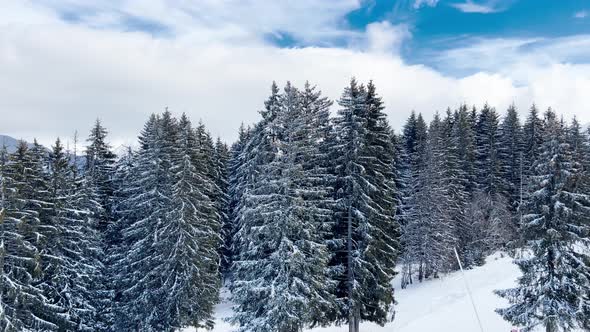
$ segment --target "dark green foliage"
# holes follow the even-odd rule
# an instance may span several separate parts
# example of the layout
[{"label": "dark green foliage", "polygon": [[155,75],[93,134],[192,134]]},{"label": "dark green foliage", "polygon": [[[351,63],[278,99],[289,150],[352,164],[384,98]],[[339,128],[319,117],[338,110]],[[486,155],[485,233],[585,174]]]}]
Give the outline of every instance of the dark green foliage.
[{"label": "dark green foliage", "polygon": [[539,116],[536,106],[533,104],[530,109],[523,128],[523,156],[524,172],[527,177],[534,175],[534,164],[538,159],[540,155],[540,151],[543,140],[543,121]]},{"label": "dark green foliage", "polygon": [[328,126],[328,108],[330,103],[310,86],[306,85],[302,93],[288,83],[283,94],[279,94],[274,83],[271,96],[266,103],[262,121],[258,123],[249,137],[241,136],[242,140],[234,148],[232,191],[242,197],[232,204],[236,222],[234,241],[234,259],[231,289],[236,308],[232,321],[240,325],[240,331],[298,331],[309,325],[327,323],[326,315],[335,307],[326,267],[329,257],[327,247],[323,242],[323,223],[330,219],[331,210],[326,209],[330,189],[325,182],[325,170],[318,161],[322,158],[320,146],[322,131],[316,129]]},{"label": "dark green foliage", "polygon": [[28,149],[26,142],[20,142],[16,152],[7,160],[3,156],[4,162],[2,178],[4,187],[2,201],[4,212],[2,227],[3,259],[3,278],[11,278],[4,280],[2,293],[5,315],[2,322],[2,327],[9,331],[19,331],[25,329],[36,329],[57,330],[61,322],[60,315],[64,308],[51,305],[46,299],[46,290],[50,287],[45,283],[44,271],[50,267],[49,262],[42,258],[46,252],[45,246],[47,242],[46,233],[40,230],[42,223],[46,221],[50,205],[48,201],[49,187],[44,167],[45,154],[41,146],[35,143],[32,149]]},{"label": "dark green foliage", "polygon": [[509,202],[509,207],[514,214],[517,210],[521,200],[521,190],[524,185],[523,173],[524,173],[523,133],[518,114],[516,109],[513,105],[509,107],[505,117],[500,126],[499,130],[500,134],[499,155],[501,167],[501,173],[504,183],[503,194]]},{"label": "dark green foliage", "polygon": [[477,189],[487,194],[493,199],[497,195],[502,194],[502,191],[505,186],[501,173],[501,167],[499,151],[500,141],[500,133],[498,129],[499,123],[499,117],[495,110],[486,104],[480,112],[475,129],[476,145],[476,149]]},{"label": "dark green foliage", "polygon": [[229,168],[230,152],[226,144],[224,143],[218,138],[215,144],[214,162],[215,164],[215,182],[220,191],[218,211],[222,228],[221,234],[223,242],[219,255],[221,259],[220,266],[220,271],[224,277],[228,275],[230,270],[232,257],[231,250],[231,238],[233,235],[233,224],[230,219],[229,176]]},{"label": "dark green foliage", "polygon": [[360,321],[365,320],[383,324],[388,321],[388,313],[393,301],[389,280],[395,275],[394,269],[397,256],[399,252],[398,243],[399,230],[395,218],[395,175],[392,171],[394,148],[380,98],[376,94],[374,85],[370,83],[366,88],[352,79],[339,101],[340,109],[334,121],[337,138],[335,167],[336,181],[335,192],[336,204],[335,208],[334,243],[339,245],[331,264],[340,272],[335,280],[339,282],[336,293],[340,306],[340,312],[335,321],[348,323],[354,331],[358,331]]},{"label": "dark green foliage", "polygon": [[157,331],[170,330],[191,326],[211,326],[213,306],[218,301],[220,282],[218,267],[219,260],[218,251],[221,244],[219,214],[214,203],[215,185],[211,174],[210,161],[204,158],[204,141],[198,139],[205,137],[204,128],[193,130],[185,115],[178,121],[167,111],[160,116],[153,115],[146,124],[140,138],[141,148],[131,167],[122,174],[127,182],[119,194],[125,197],[117,210],[121,218],[121,246],[114,259],[115,285],[117,291],[115,313],[115,329],[120,330],[138,329],[144,331]]},{"label": "dark green foliage", "polygon": [[107,141],[108,131],[102,126],[101,121],[97,119],[93,127],[87,140],[88,144],[86,151],[86,160],[85,171],[89,185],[94,186],[101,209],[100,214],[96,216],[98,222],[99,230],[103,233],[107,232],[106,227],[112,222],[114,185],[112,181],[114,166],[116,159],[116,155],[112,152],[111,147]]},{"label": "dark green foliage", "polygon": [[[456,209],[453,217],[454,223],[455,235],[457,240],[455,246],[464,265],[468,267],[473,263],[472,259],[468,257],[468,247],[473,241],[471,234],[473,234],[472,223],[466,214],[468,207],[474,198],[476,191],[476,149],[475,132],[470,113],[466,105],[462,105],[453,115],[452,126],[449,131],[447,150],[449,160],[448,165],[449,178],[454,194],[454,201]],[[447,119],[447,123],[451,122]]]},{"label": "dark green foliage", "polygon": [[240,128],[239,138],[229,149],[219,138],[215,142],[202,122],[194,128],[186,114],[177,119],[168,111],[150,117],[141,133],[137,152],[130,148],[118,161],[107,141],[107,131],[97,119],[88,138],[84,167],[79,167],[75,148],[72,156],[57,139],[50,152],[38,144],[21,142],[13,154],[0,147],[0,331],[172,331],[187,327],[212,328],[222,281],[227,279],[235,314],[229,320],[242,332],[300,332],[305,328],[349,323],[349,331],[358,332],[362,320],[383,325],[392,319],[394,300],[392,286],[397,261],[402,264],[402,287],[458,269],[453,251],[455,247],[465,268],[483,264],[488,255],[500,249],[522,249],[516,261],[523,273],[515,288],[497,292],[511,303],[498,313],[527,332],[540,325],[551,332],[590,328],[590,134],[575,120],[568,126],[550,109],[542,120],[533,104],[522,127],[514,105],[502,117],[487,104],[480,110],[463,106],[434,117],[428,126],[422,115],[412,112],[399,137],[389,127],[383,102],[371,81],[366,86],[352,79],[339,100],[339,111],[330,118],[332,102],[307,82],[300,91],[289,83],[281,91],[274,82],[258,123]]},{"label": "dark green foliage", "polygon": [[538,326],[543,326],[548,331],[570,331],[584,324],[585,319],[581,313],[588,308],[588,295],[590,291],[590,276],[589,256],[587,249],[590,242],[589,234],[590,198],[587,192],[581,190],[580,184],[583,177],[583,169],[573,156],[574,148],[566,141],[565,128],[550,109],[546,114],[543,135],[544,139],[539,151],[539,158],[534,164],[532,181],[526,203],[522,235],[530,251],[530,255],[516,261],[523,274],[516,288],[501,291],[497,293],[510,301],[511,307],[497,310],[503,317],[517,325],[524,326],[527,332]]}]

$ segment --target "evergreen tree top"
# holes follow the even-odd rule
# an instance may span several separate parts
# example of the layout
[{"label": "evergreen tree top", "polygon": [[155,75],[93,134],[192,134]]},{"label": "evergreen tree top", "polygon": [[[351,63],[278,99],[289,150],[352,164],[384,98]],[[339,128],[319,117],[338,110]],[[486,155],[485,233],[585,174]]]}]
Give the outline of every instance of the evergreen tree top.
[{"label": "evergreen tree top", "polygon": [[260,111],[261,114],[264,120],[271,121],[278,115],[279,111],[279,97],[280,99],[279,88],[274,80],[271,86],[271,94],[268,98],[264,103],[264,110]]}]

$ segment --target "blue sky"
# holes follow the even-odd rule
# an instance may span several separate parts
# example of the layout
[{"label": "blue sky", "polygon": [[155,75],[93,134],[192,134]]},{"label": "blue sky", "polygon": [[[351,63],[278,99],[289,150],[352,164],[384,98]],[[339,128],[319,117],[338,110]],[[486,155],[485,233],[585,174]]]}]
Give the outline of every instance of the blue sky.
[{"label": "blue sky", "polygon": [[[371,23],[385,20],[395,24],[405,23],[411,25],[415,44],[410,48],[417,51],[423,47],[431,45],[435,48],[452,47],[440,42],[450,39],[461,39],[471,37],[560,37],[590,32],[590,20],[585,18],[590,14],[590,0],[473,0],[469,1],[459,0],[412,0],[367,0],[358,2],[358,6],[342,13],[342,18],[335,23],[343,29],[349,29],[361,32]],[[82,2],[54,1],[40,0],[37,2],[57,11],[62,19],[72,22],[83,23],[87,17],[96,15],[102,11],[117,10],[111,6],[99,6]],[[156,20],[127,14],[121,27],[129,30],[142,31],[156,35],[167,34],[170,28]],[[291,38],[286,42],[276,42],[283,47],[297,47],[311,44],[295,38]],[[314,45],[323,46],[330,44],[345,46],[336,40],[319,41]],[[292,37],[293,31],[283,31]]]},{"label": "blue sky", "polygon": [[[12,115],[0,125],[0,133],[30,139],[35,136],[48,143],[56,136],[70,137],[75,129],[84,133],[98,116],[111,128],[113,140],[119,143],[133,141],[147,115],[167,106],[177,113],[186,112],[195,119],[202,119],[215,134],[231,142],[241,122],[252,123],[259,118],[258,112],[273,80],[283,85],[288,79],[298,86],[309,80],[333,100],[337,99],[348,79],[354,76],[363,81],[374,80],[385,101],[392,126],[398,130],[413,109],[429,118],[436,112],[465,103],[480,106],[486,102],[503,112],[513,102],[523,114],[535,102],[540,108],[553,107],[568,118],[575,116],[590,123],[590,104],[586,101],[590,87],[590,0],[222,0],[109,0],[3,0],[0,21],[0,111]],[[32,129],[31,121],[41,129]]]},{"label": "blue sky", "polygon": [[[483,0],[463,1],[459,0],[419,1],[368,0],[361,2],[360,7],[345,14],[340,23],[342,27],[361,32],[371,23],[385,21],[395,24],[407,24],[413,37],[403,46],[401,54],[408,63],[420,63],[429,65],[453,74],[452,68],[441,67],[429,56],[438,52],[468,45],[479,39],[517,39],[540,38],[544,39],[521,46],[532,49],[540,47],[554,39],[590,33],[590,1],[584,0]],[[312,45],[319,46],[334,45],[340,47],[347,47],[348,40],[344,38],[320,40],[310,43],[296,38],[290,32],[281,32],[281,38],[269,38],[270,41],[281,47],[299,47]],[[564,58],[570,62],[590,62],[590,49],[586,56]]]},{"label": "blue sky", "polygon": [[[578,0],[518,0],[462,2],[455,0],[442,0],[433,6],[423,5],[418,8],[406,6],[396,10],[388,11],[392,1],[375,0],[372,4],[368,4],[348,16],[351,26],[361,29],[372,20],[386,19],[390,21],[407,23],[412,26],[412,39],[403,50],[403,56],[409,62],[430,64],[428,54],[435,52],[467,45],[477,38],[555,38],[590,33],[590,19],[575,16],[583,16],[590,5],[590,1]],[[465,12],[459,5],[472,3],[481,7],[475,12]],[[577,61],[590,61],[590,58],[577,59]]]},{"label": "blue sky", "polygon": [[[357,0],[347,7],[335,9],[326,26],[345,33],[320,35],[309,38],[312,33],[298,31],[299,25],[295,24],[282,27],[269,25],[257,32],[264,41],[281,48],[322,47],[351,48],[357,39],[354,34],[362,34],[371,23],[382,22],[407,26],[410,36],[398,51],[400,56],[409,64],[424,64],[451,75],[460,76],[473,73],[483,68],[454,68],[438,61],[437,55],[446,51],[472,45],[483,40],[509,39],[527,41],[517,47],[524,52],[535,50],[562,38],[590,34],[590,1],[586,0],[376,0]],[[149,17],[91,1],[53,0],[39,0],[38,3],[54,10],[62,20],[75,24],[84,24],[98,28],[114,28],[126,31],[146,33],[158,38],[174,38],[179,32],[176,27],[157,17]],[[560,60],[570,63],[590,63],[590,51],[576,52],[562,54]],[[185,6],[181,9],[189,12],[193,21],[206,21],[206,7],[201,11],[198,5],[193,7]],[[94,22],[93,18],[106,13],[119,15],[117,22]],[[344,3],[351,1],[325,1],[329,4]],[[265,16],[263,8],[257,15]],[[226,6],[231,9],[232,2],[228,1]],[[215,13],[209,19],[216,20]],[[253,15],[247,11],[243,15]]]}]

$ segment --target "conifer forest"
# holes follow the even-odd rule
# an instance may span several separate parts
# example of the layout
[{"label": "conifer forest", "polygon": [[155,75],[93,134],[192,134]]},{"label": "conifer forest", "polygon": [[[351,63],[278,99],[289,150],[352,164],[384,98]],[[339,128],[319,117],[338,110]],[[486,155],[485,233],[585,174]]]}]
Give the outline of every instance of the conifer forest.
[{"label": "conifer forest", "polygon": [[[272,86],[256,123],[242,125],[236,142],[227,142],[211,135],[204,123],[167,108],[146,118],[136,145],[116,154],[110,142],[108,126],[98,119],[90,132],[67,139],[75,143],[65,144],[59,137],[51,147],[21,140],[13,149],[0,145],[0,331],[179,331],[186,328],[213,329],[221,292],[225,289],[233,306],[228,322],[239,332],[299,332],[313,327],[344,326],[351,332],[364,332],[362,321],[383,325],[404,314],[395,310],[397,286],[408,287],[485,264],[485,258],[499,250],[512,258],[522,273],[512,288],[495,291],[508,304],[495,310],[500,317],[525,331],[590,331],[590,130],[575,118],[564,117],[557,111],[530,106],[529,110],[497,109],[490,105],[466,105],[436,113],[431,119],[413,112],[399,131],[391,129],[379,88],[371,81],[349,80],[337,101],[328,100],[314,84]],[[394,288],[392,279],[402,280]]]}]

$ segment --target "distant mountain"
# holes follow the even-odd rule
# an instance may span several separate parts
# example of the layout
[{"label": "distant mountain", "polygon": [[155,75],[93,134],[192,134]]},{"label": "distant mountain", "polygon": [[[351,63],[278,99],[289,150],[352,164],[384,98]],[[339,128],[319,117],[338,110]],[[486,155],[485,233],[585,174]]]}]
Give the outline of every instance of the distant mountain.
[{"label": "distant mountain", "polygon": [[[5,146],[6,146],[8,152],[10,153],[14,153],[17,149],[19,140],[9,136],[0,134],[0,147]],[[31,143],[27,143],[30,148],[34,145]]]},{"label": "distant mountain", "polygon": [[116,154],[117,159],[119,159],[128,154],[129,150],[134,151],[136,151],[136,146],[131,145],[127,144],[122,144],[112,148],[112,152]]},{"label": "distant mountain", "polygon": [[[14,153],[18,146],[19,140],[7,135],[0,134],[0,146],[5,145],[9,153]],[[111,149],[116,155],[118,159],[122,157],[128,153],[130,149],[134,151],[137,147],[132,144],[121,144]],[[86,165],[86,157],[84,152],[84,148],[79,149],[75,164],[77,165],[78,169],[82,170]],[[30,149],[34,144],[27,142]],[[73,155],[70,162],[74,165],[74,160]],[[45,147],[46,151],[49,153],[51,149]]]},{"label": "distant mountain", "polygon": [[[0,134],[0,148],[4,145],[9,153],[14,153],[18,146],[20,140],[7,135]],[[81,169],[83,168],[86,162],[86,158],[83,154],[76,157],[76,163],[78,168]],[[33,147],[33,143],[27,142],[28,147],[31,148]],[[48,154],[50,150],[45,146],[45,150],[46,150]],[[73,155],[70,162],[74,164]]]}]

